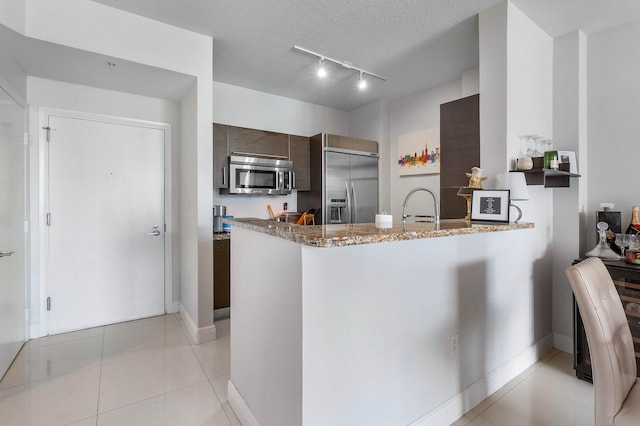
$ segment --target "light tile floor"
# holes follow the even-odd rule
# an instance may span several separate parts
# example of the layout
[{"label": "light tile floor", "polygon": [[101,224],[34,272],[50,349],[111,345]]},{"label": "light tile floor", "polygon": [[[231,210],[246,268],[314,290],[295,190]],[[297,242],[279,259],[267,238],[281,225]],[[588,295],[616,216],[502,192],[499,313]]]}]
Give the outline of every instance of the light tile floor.
[{"label": "light tile floor", "polygon": [[475,407],[453,425],[456,426],[468,425],[477,426],[589,426],[594,425],[594,411],[593,386],[575,377],[572,355],[554,349],[548,353],[539,361]]},{"label": "light tile floor", "polygon": [[56,425],[98,426],[193,425],[238,426],[239,422],[227,402],[226,384],[229,379],[229,320],[216,321],[218,340],[197,346],[190,340],[178,315],[167,315],[157,317],[100,327],[31,340],[25,345],[0,383],[0,425],[33,426]]},{"label": "light tile floor", "polygon": [[[0,425],[24,426],[63,425],[87,426],[204,425],[239,426],[238,420],[227,402],[226,384],[229,379],[229,320],[216,321],[218,340],[196,346],[191,342],[177,315],[162,316],[31,340],[26,344],[0,383]],[[491,426],[581,426],[593,424],[593,390],[591,385],[575,378],[570,354],[554,350],[458,420],[454,425]]]}]

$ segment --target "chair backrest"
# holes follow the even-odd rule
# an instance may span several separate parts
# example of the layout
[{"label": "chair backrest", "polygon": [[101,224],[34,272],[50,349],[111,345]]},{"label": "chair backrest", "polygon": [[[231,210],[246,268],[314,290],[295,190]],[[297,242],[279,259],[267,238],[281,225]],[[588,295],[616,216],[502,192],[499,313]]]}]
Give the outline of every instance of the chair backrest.
[{"label": "chair backrest", "polygon": [[636,379],[637,369],[632,338],[622,303],[610,275],[602,261],[595,256],[567,269],[566,273],[577,302],[584,325],[590,352],[594,386],[596,425],[613,425],[613,418],[620,409]]}]

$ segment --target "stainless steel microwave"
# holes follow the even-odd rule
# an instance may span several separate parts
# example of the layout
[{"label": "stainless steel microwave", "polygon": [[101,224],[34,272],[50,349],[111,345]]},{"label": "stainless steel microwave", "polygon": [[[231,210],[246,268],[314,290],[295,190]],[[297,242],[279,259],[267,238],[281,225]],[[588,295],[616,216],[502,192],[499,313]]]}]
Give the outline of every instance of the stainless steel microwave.
[{"label": "stainless steel microwave", "polygon": [[229,157],[229,188],[221,191],[224,193],[233,194],[266,195],[281,195],[290,194],[294,185],[294,174],[292,170],[293,163],[289,160],[233,155]]}]

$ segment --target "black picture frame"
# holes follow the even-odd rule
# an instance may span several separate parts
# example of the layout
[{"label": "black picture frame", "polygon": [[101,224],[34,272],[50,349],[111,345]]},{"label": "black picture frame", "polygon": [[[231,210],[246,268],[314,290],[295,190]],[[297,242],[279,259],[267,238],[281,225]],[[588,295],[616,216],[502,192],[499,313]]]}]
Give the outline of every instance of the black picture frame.
[{"label": "black picture frame", "polygon": [[510,194],[510,190],[494,190],[496,189],[487,190],[475,189],[472,194],[472,204],[470,217],[471,221],[491,222],[504,223],[509,223],[510,215],[509,217]]}]

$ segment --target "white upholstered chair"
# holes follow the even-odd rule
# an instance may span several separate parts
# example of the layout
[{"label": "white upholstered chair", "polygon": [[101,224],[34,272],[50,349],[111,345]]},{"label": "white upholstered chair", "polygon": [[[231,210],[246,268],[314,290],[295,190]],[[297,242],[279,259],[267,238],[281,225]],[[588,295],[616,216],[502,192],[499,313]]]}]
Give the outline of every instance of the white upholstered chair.
[{"label": "white upholstered chair", "polygon": [[623,307],[610,275],[601,260],[595,256],[568,268],[566,273],[577,302],[584,325],[590,352],[594,386],[595,426],[621,425],[640,426],[640,380],[636,377],[637,369],[632,338]]}]

